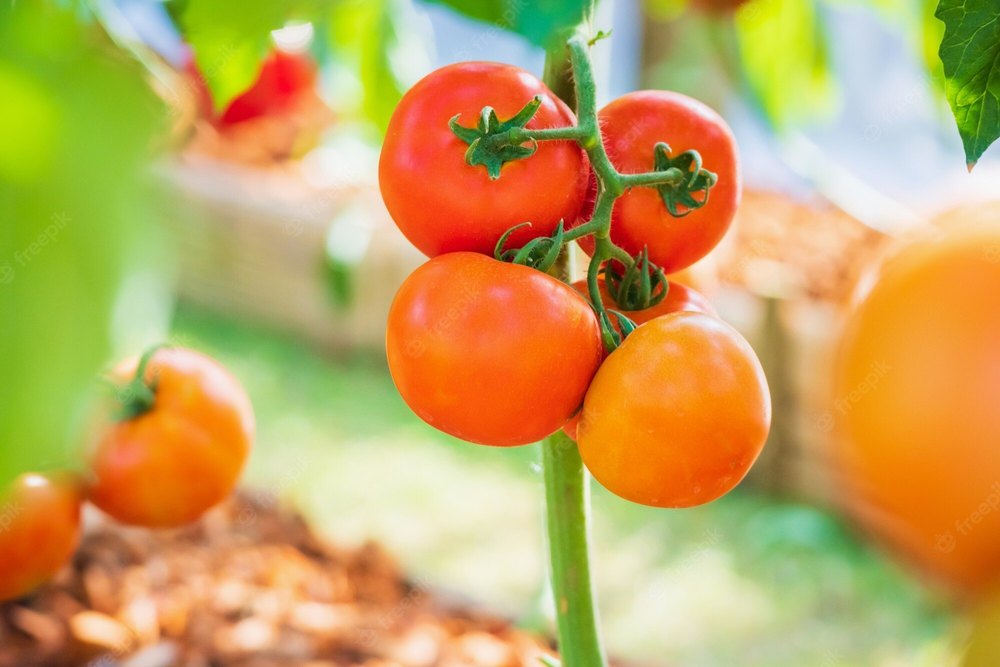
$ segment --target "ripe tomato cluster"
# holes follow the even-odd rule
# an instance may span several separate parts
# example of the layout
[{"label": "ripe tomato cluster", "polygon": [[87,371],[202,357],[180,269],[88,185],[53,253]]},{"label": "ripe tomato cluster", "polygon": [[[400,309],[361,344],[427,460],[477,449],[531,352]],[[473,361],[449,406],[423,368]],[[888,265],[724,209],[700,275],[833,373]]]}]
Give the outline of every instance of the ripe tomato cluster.
[{"label": "ripe tomato cluster", "polygon": [[[720,319],[703,295],[664,276],[693,264],[716,245],[731,224],[740,196],[739,164],[732,134],[718,114],[691,98],[664,91],[635,92],[611,102],[588,125],[532,74],[506,64],[475,62],[450,65],[429,74],[406,93],[391,119],[380,161],[380,187],[388,210],[405,237],[431,258],[403,282],[389,312],[386,342],[389,369],[402,398],[420,418],[442,431],[479,445],[512,446],[533,443],[562,429],[576,441],[583,461],[604,487],[633,502],[662,507],[686,507],[712,501],[736,486],[763,448],[770,422],[770,398],[761,366],[748,343]],[[571,286],[545,272],[565,243],[575,239],[593,258],[587,280]]]},{"label": "ripe tomato cluster", "polygon": [[159,347],[140,358],[127,360],[113,370],[111,380],[116,389],[114,398],[96,412],[86,443],[89,473],[25,474],[16,479],[0,500],[0,601],[24,596],[55,575],[71,557],[79,541],[81,505],[87,500],[115,519],[130,525],[162,528],[177,527],[195,520],[233,491],[250,451],[255,426],[251,403],[239,383],[213,359],[189,349]]}]

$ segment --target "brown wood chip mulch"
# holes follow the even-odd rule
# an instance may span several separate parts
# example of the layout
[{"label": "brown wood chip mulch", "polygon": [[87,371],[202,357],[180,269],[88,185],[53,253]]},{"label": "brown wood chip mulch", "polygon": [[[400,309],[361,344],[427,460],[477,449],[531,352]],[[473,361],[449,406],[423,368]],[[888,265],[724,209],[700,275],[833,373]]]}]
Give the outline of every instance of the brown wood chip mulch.
[{"label": "brown wood chip mulch", "polygon": [[549,652],[542,641],[515,628],[503,618],[445,601],[437,593],[406,580],[392,559],[375,543],[349,550],[329,545],[315,538],[301,517],[245,492],[209,514],[197,525],[173,531],[151,531],[125,528],[103,520],[89,529],[71,567],[67,567],[54,582],[27,599],[0,605],[0,667],[175,667],[321,667],[344,666],[387,667],[493,667],[540,666],[539,657]]}]

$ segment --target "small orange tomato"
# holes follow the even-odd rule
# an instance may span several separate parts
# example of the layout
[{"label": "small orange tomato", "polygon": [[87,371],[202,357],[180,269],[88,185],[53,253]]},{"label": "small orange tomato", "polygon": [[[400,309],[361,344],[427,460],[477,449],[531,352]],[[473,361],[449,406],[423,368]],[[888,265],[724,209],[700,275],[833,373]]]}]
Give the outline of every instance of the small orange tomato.
[{"label": "small orange tomato", "polygon": [[597,320],[592,308],[571,287],[536,269],[500,262],[481,254],[465,252],[439,255],[414,271],[399,289],[389,312],[386,343],[389,368],[400,395],[417,415],[435,428],[470,442],[498,447],[533,443],[557,431],[579,407],[588,386],[604,354]]},{"label": "small orange tomato", "polygon": [[[241,385],[219,364],[203,354],[185,348],[161,348],[154,353],[145,369],[142,381],[152,392],[150,401],[132,416],[102,419],[89,457],[94,479],[88,496],[95,505],[116,519],[125,523],[149,527],[176,527],[193,521],[233,492],[250,451],[254,433],[254,419],[251,404]],[[126,383],[137,374],[139,362],[134,359],[122,363],[113,373],[114,379]],[[124,400],[127,406],[134,406],[134,389],[123,385]]]},{"label": "small orange tomato", "polygon": [[81,484],[69,474],[25,474],[17,478],[0,500],[0,601],[18,598],[30,592],[53,577],[70,559],[79,542],[80,528]]},{"label": "small orange tomato", "polygon": [[679,508],[705,504],[727,493],[745,476],[765,443],[770,423],[771,407],[767,384],[760,364],[749,344],[729,325],[704,314],[685,312],[664,315],[639,327],[605,360],[587,392],[578,431],[580,453],[587,467],[600,483],[620,497],[645,505]]}]

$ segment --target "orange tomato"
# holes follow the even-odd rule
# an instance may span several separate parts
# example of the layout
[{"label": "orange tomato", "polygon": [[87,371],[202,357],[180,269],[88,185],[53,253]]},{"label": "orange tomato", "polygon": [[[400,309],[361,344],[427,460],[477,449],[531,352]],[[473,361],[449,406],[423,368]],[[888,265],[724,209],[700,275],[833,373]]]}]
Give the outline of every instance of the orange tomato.
[{"label": "orange tomato", "polygon": [[0,500],[0,601],[18,598],[30,592],[53,577],[70,559],[78,544],[80,535],[81,488],[76,479],[66,474],[41,475],[37,474],[26,474],[17,478]]},{"label": "orange tomato", "polygon": [[689,507],[712,501],[731,490],[743,478],[763,448],[770,425],[771,407],[767,384],[760,364],[748,343],[731,326],[702,313],[681,312],[657,317],[638,328],[605,360],[587,392],[578,431],[580,452],[586,466],[600,483],[614,493],[633,502],[660,507]]},{"label": "orange tomato", "polygon": [[[598,284],[605,308],[617,310],[629,318],[637,325],[641,325],[657,317],[674,312],[699,312],[717,317],[717,313],[707,298],[697,291],[678,282],[671,280],[667,295],[658,305],[642,310],[623,310],[618,308],[608,291],[603,277]],[[571,439],[576,440],[581,413],[579,412],[564,425],[563,430]],[[572,283],[574,288],[589,300],[587,283],[585,279]],[[619,324],[617,318],[612,318],[612,325],[620,332]]]},{"label": "orange tomato", "polygon": [[832,412],[839,426],[839,456],[844,467],[848,496],[856,499],[864,521],[904,556],[938,577],[972,590],[1000,578],[1000,233],[1000,220],[971,227],[959,225],[928,234],[896,249],[862,280],[839,347]]},{"label": "orange tomato", "polygon": [[[89,457],[94,478],[88,497],[100,509],[123,523],[151,527],[176,527],[193,521],[233,492],[250,451],[254,434],[254,419],[251,404],[242,387],[221,365],[203,354],[185,348],[164,348],[155,352],[143,376],[156,395],[152,406],[142,414],[122,420],[102,417]],[[113,372],[114,379],[124,383],[136,374],[138,360],[131,358]]]},{"label": "orange tomato", "polygon": [[596,316],[587,302],[571,287],[536,269],[500,262],[481,254],[464,252],[441,255],[422,265],[407,278],[396,295],[390,310],[386,341],[389,369],[402,398],[419,417],[439,430],[474,443],[498,446],[524,445],[542,439],[559,429],[580,406],[589,383],[601,362],[603,348]]}]

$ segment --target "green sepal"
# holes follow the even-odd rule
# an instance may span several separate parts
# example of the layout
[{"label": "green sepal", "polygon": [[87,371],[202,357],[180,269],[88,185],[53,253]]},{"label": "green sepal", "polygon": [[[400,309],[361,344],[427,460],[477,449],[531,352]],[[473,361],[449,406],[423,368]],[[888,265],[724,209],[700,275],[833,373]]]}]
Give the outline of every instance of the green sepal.
[{"label": "green sepal", "polygon": [[493,108],[488,106],[483,108],[476,127],[472,128],[463,126],[458,123],[461,114],[452,117],[449,121],[449,127],[458,138],[469,145],[465,155],[465,162],[471,166],[484,166],[491,180],[499,179],[504,164],[529,157],[537,151],[537,142],[531,138],[527,141],[511,135],[511,129],[524,129],[526,125],[534,116],[540,106],[542,101],[540,96],[535,96],[519,112],[509,119],[501,121]]},{"label": "green sepal", "polygon": [[[701,156],[697,151],[689,150],[672,157],[669,145],[659,141],[654,147],[654,171],[660,172],[675,169],[688,176],[680,185],[661,185],[656,187],[665,205],[672,216],[682,217],[705,205],[709,199],[709,191],[717,182],[716,174],[703,168]],[[703,193],[702,198],[696,198],[697,193]],[[684,211],[680,210],[679,206],[684,206]]]},{"label": "green sepal", "polygon": [[627,311],[643,310],[659,304],[667,295],[669,288],[669,282],[664,271],[659,267],[649,261],[648,249],[644,248],[622,273],[615,269],[615,262],[609,262],[604,266],[605,280],[609,293],[617,305]]},{"label": "green sepal", "polygon": [[506,244],[512,234],[517,230],[527,225],[530,226],[530,222],[521,223],[505,231],[496,244],[494,251],[494,257],[498,260],[524,265],[546,272],[554,265],[564,244],[564,222],[560,221],[555,231],[551,237],[539,237],[532,239],[519,249],[505,249]]}]

